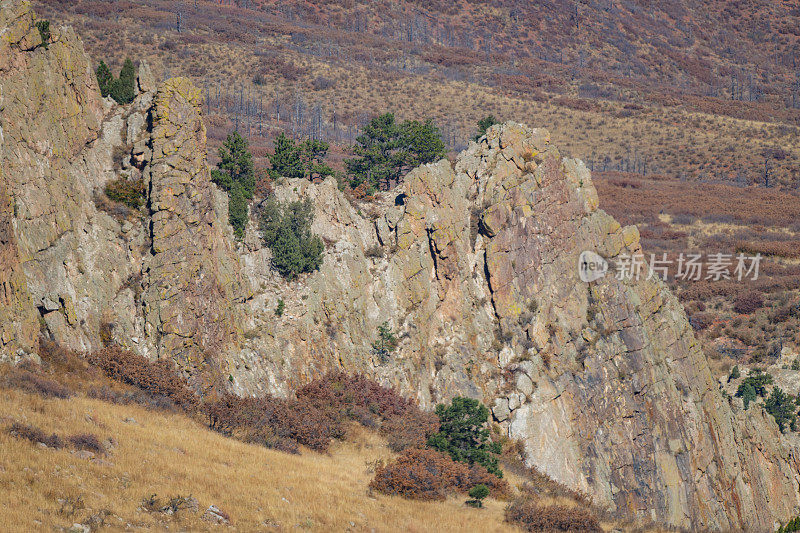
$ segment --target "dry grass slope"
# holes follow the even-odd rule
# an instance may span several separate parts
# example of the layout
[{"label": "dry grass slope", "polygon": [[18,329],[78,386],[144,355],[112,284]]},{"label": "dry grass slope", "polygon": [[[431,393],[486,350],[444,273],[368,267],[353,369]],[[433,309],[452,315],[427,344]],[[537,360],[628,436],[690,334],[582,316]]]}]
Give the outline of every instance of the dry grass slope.
[{"label": "dry grass slope", "polygon": [[[147,529],[212,530],[216,527],[199,517],[212,503],[229,514],[237,531],[254,531],[272,527],[318,531],[389,531],[511,531],[515,529],[503,523],[504,502],[489,499],[482,511],[465,507],[463,497],[451,498],[444,502],[424,503],[370,493],[367,486],[372,477],[366,464],[379,459],[387,459],[393,455],[381,438],[355,426],[346,442],[337,441],[326,455],[307,451],[298,457],[226,438],[181,415],[162,414],[134,406],[119,406],[81,397],[68,400],[46,399],[16,390],[1,389],[0,408],[4,415],[0,435],[0,480],[6,504],[2,520],[8,531],[45,531],[83,521],[106,510],[111,512],[105,520],[108,530],[124,530],[127,525]],[[5,430],[15,419],[53,433],[92,433],[103,439],[113,437],[117,443],[107,456],[85,459],[65,449],[53,450],[10,435]],[[142,499],[155,493],[163,500],[175,496],[195,496],[201,505],[198,513],[180,511],[172,516],[140,510]]]}]

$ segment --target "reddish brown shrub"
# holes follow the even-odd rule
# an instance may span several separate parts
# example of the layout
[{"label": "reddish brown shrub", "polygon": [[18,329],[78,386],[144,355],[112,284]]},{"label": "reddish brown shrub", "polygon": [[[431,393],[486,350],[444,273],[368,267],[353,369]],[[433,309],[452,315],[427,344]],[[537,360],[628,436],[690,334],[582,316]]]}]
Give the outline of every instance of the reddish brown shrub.
[{"label": "reddish brown shrub", "polygon": [[177,405],[188,412],[193,412],[199,404],[197,396],[184,379],[179,376],[174,364],[168,360],[160,360],[153,362],[142,356],[115,346],[111,346],[89,355],[90,362],[98,367],[109,377],[120,382],[135,386],[154,396],[163,396],[168,398]]},{"label": "reddish brown shrub", "polygon": [[86,450],[97,454],[101,454],[105,452],[105,450],[100,441],[95,435],[87,433],[82,433],[67,437],[66,442],[72,447],[78,450]]},{"label": "reddish brown shrub", "polygon": [[406,450],[393,462],[376,469],[375,477],[370,484],[370,488],[386,494],[399,495],[412,499],[427,500],[443,500],[449,492],[465,492],[476,485],[483,484],[490,488],[492,496],[501,496],[507,494],[508,486],[506,482],[489,473],[485,468],[477,464],[470,466],[452,460],[449,456],[434,450],[419,448],[411,448]]},{"label": "reddish brown shrub", "polygon": [[71,390],[57,382],[26,370],[18,369],[14,369],[6,376],[4,381],[6,386],[15,388],[47,398],[54,398],[65,399],[71,397],[73,394]]},{"label": "reddish brown shrub", "polygon": [[581,532],[581,533],[594,532],[600,533],[603,531],[596,516],[584,507],[570,507],[552,504],[547,505],[539,503],[534,497],[526,494],[518,498],[507,507],[505,513],[505,520],[510,523],[518,525],[528,532],[548,531]]},{"label": "reddish brown shrub", "polygon": [[127,405],[134,404],[142,406],[149,409],[164,411],[176,411],[178,408],[172,400],[165,396],[149,394],[144,391],[138,389],[134,390],[118,391],[104,385],[99,387],[90,387],[87,391],[88,397],[119,405]]},{"label": "reddish brown shrub", "polygon": [[11,435],[17,437],[26,439],[34,443],[42,443],[51,448],[63,448],[64,444],[61,438],[55,433],[48,435],[43,431],[36,427],[14,422],[8,431]]},{"label": "reddish brown shrub", "polygon": [[396,453],[409,448],[421,448],[426,446],[428,437],[439,430],[439,420],[435,414],[423,412],[415,408],[410,408],[402,416],[393,418],[385,422],[381,429],[386,434],[389,448]]},{"label": "reddish brown shrub", "polygon": [[429,436],[438,430],[438,418],[433,414],[421,412],[413,400],[405,399],[393,389],[385,387],[359,374],[331,373],[297,390],[298,403],[326,413],[329,419],[341,422],[346,419],[354,420],[369,428],[376,428],[389,437],[390,445],[396,452],[411,446],[423,446]]},{"label": "reddish brown shrub", "polygon": [[433,450],[415,448],[407,450],[392,463],[377,467],[375,477],[370,484],[370,488],[386,494],[399,495],[412,499],[429,500],[444,500],[448,492],[467,484],[469,477],[468,467],[461,463],[454,462],[450,457]]},{"label": "reddish brown shrub", "polygon": [[733,306],[735,311],[742,314],[750,314],[764,306],[763,297],[761,293],[757,291],[750,291],[737,297],[734,302]]},{"label": "reddish brown shrub", "polygon": [[325,412],[298,401],[270,397],[260,398],[242,398],[225,392],[221,397],[205,402],[202,408],[209,421],[209,427],[224,434],[236,437],[247,442],[258,443],[268,447],[296,453],[298,443],[319,451],[325,451],[329,445],[331,438],[343,435],[343,429],[337,421],[330,418]]}]

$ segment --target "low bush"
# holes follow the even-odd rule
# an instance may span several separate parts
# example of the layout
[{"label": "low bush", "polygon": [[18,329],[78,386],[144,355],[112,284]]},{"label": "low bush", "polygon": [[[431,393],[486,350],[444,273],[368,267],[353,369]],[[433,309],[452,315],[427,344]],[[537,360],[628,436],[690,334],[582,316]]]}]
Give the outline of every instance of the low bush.
[{"label": "low bush", "polygon": [[30,393],[39,395],[46,398],[52,398],[65,399],[70,398],[73,394],[71,390],[57,382],[35,373],[22,369],[14,369],[4,378],[5,386],[15,388]]},{"label": "low bush", "polygon": [[375,476],[370,485],[372,489],[385,494],[400,495],[410,499],[427,500],[444,500],[449,493],[457,492],[465,493],[477,485],[486,485],[493,494],[498,496],[507,494],[508,486],[506,482],[489,473],[479,465],[468,466],[452,460],[449,456],[432,449],[411,448],[404,451],[395,461],[376,468]]},{"label": "low bush", "polygon": [[67,437],[66,440],[69,446],[77,450],[86,450],[97,454],[101,454],[105,452],[105,450],[97,436],[89,433],[81,433]]},{"label": "low bush", "polygon": [[341,427],[321,411],[301,402],[272,397],[258,398],[242,398],[225,392],[218,398],[204,403],[202,407],[204,413],[208,418],[209,427],[224,434],[246,441],[292,453],[298,453],[298,443],[318,451],[326,451],[332,437],[343,434]]},{"label": "low bush", "polygon": [[42,443],[49,447],[58,449],[64,447],[64,441],[55,433],[48,435],[40,429],[33,426],[15,422],[10,427],[8,431],[13,436],[20,438],[26,439],[34,443]]},{"label": "low bush", "polygon": [[528,494],[523,494],[507,507],[505,513],[505,521],[520,526],[523,530],[533,532],[545,531],[549,532],[556,531],[590,533],[599,533],[603,531],[597,518],[592,512],[582,507],[571,507],[563,505],[541,503],[534,497]]},{"label": "low bush", "polygon": [[108,182],[105,188],[105,193],[108,198],[112,200],[123,204],[132,209],[138,209],[144,205],[145,201],[145,192],[143,180],[128,180],[124,178]]},{"label": "low bush", "polygon": [[346,419],[354,420],[367,427],[375,428],[388,437],[397,450],[422,443],[439,428],[436,415],[422,412],[413,400],[405,399],[393,389],[385,387],[359,374],[331,373],[319,379],[315,380],[298,390],[296,394],[299,401],[327,413],[329,418],[340,422]]},{"label": "low bush", "polygon": [[174,411],[178,409],[174,402],[165,396],[149,394],[141,390],[118,391],[105,385],[97,387],[94,386],[87,389],[87,395],[88,397],[111,403],[118,405],[125,405],[136,404],[151,409],[163,411]]},{"label": "low bush", "polygon": [[757,291],[751,291],[737,297],[734,301],[733,307],[736,312],[742,314],[750,314],[763,307],[764,303],[762,294]]},{"label": "low bush", "polygon": [[174,363],[164,359],[153,362],[142,356],[115,346],[110,346],[89,355],[89,362],[98,367],[110,378],[139,388],[151,395],[167,397],[176,405],[188,412],[194,412],[199,404],[198,398],[182,377],[178,375]]}]

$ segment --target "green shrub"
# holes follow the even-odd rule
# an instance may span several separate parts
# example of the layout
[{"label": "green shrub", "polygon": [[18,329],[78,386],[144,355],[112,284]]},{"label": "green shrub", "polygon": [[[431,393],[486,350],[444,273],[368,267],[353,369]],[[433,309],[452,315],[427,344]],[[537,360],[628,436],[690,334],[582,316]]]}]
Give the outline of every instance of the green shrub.
[{"label": "green shrub", "polygon": [[728,382],[729,382],[733,380],[738,379],[741,377],[741,373],[739,368],[736,364],[732,369],[730,373],[728,378]]},{"label": "green shrub", "polygon": [[385,363],[388,359],[389,355],[393,352],[396,347],[398,342],[387,320],[378,327],[378,340],[372,343],[373,352],[377,355],[382,363]]},{"label": "green shrub", "polygon": [[773,379],[771,375],[763,372],[761,369],[755,368],[750,373],[747,378],[744,379],[737,390],[736,396],[741,396],[740,392],[748,385],[751,385],[757,395],[763,397],[766,395],[766,386],[772,383]]},{"label": "green shrub", "polygon": [[110,96],[119,104],[126,104],[132,102],[136,94],[136,77],[134,64],[130,59],[126,59],[120,72],[119,78],[115,78],[107,64],[103,61],[101,61],[95,72],[102,97]]},{"label": "green shrub", "polygon": [[470,489],[468,494],[472,499],[467,501],[466,504],[473,507],[481,508],[483,499],[489,495],[489,489],[485,484],[480,484]]},{"label": "green shrub", "polygon": [[138,209],[144,205],[145,201],[145,195],[144,184],[141,179],[133,181],[124,178],[108,182],[105,188],[105,193],[108,198],[114,201],[119,202],[133,209]]},{"label": "green shrub", "polygon": [[40,34],[42,40],[42,44],[41,46],[47,49],[51,38],[50,23],[48,20],[40,20],[36,22],[36,26]]},{"label": "green shrub", "polygon": [[479,120],[477,124],[478,125],[478,129],[477,133],[474,137],[474,141],[478,141],[481,137],[485,135],[486,131],[492,126],[500,123],[494,116],[490,115]]},{"label": "green shrub", "polygon": [[320,238],[311,232],[311,225],[313,221],[313,206],[309,200],[293,202],[286,204],[271,199],[266,202],[260,213],[260,225],[261,233],[266,245],[272,250],[272,267],[285,277],[293,280],[298,274],[312,272],[318,269],[322,263],[322,254],[324,247]]},{"label": "green shrub", "polygon": [[784,526],[779,526],[777,533],[792,533],[800,531],[800,517],[796,517],[791,520]]},{"label": "green shrub", "polygon": [[285,308],[285,303],[283,299],[279,299],[278,302],[275,312],[276,316],[280,317],[283,315]]},{"label": "green shrub", "polygon": [[103,61],[101,61],[96,70],[96,76],[102,97],[105,97],[109,96],[114,81],[114,77],[108,65]]},{"label": "green shrub", "polygon": [[453,460],[471,464],[476,463],[485,467],[491,473],[502,478],[502,472],[498,465],[498,455],[501,451],[500,444],[489,442],[489,431],[487,425],[489,411],[487,407],[476,400],[462,397],[455,397],[450,406],[441,404],[436,407],[435,412],[440,421],[440,431],[429,438],[428,445],[438,450],[449,454]]},{"label": "green shrub", "polygon": [[111,97],[119,104],[127,104],[133,101],[136,90],[135,85],[136,81],[135,76],[135,69],[133,63],[130,59],[126,59],[120,72],[119,78],[114,81],[111,87],[110,92]]},{"label": "green shrub", "polygon": [[744,409],[747,410],[749,406],[749,404],[757,399],[757,395],[755,389],[751,383],[742,383],[736,393],[736,396],[741,397],[743,401]]}]

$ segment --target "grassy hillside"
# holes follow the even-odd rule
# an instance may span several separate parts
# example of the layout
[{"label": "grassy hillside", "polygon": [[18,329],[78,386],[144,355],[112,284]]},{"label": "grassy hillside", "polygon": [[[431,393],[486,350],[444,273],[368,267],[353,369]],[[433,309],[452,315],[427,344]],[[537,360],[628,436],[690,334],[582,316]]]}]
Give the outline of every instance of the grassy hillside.
[{"label": "grassy hillside", "polygon": [[[487,115],[550,128],[556,144],[598,169],[663,175],[691,180],[782,186],[794,189],[800,185],[798,126],[800,119],[800,82],[796,77],[797,38],[791,22],[799,15],[789,3],[745,2],[733,10],[729,3],[571,2],[534,3],[509,1],[496,4],[464,2],[207,2],[178,3],[162,0],[111,3],[95,0],[69,3],[41,0],[36,6],[44,17],[76,26],[95,62],[104,59],[118,69],[125,57],[148,60],[162,76],[186,74],[205,90],[212,142],[217,144],[234,126],[245,132],[262,156],[279,130],[332,140],[339,158],[370,116],[392,110],[403,119],[433,118],[440,127],[450,149],[464,148],[479,119]],[[770,46],[750,44],[769,40]]]},{"label": "grassy hillside", "polygon": [[[0,465],[0,481],[6,501],[2,524],[10,530],[49,531],[78,524],[102,531],[140,529],[205,531],[226,528],[242,531],[271,530],[354,531],[520,531],[504,519],[509,503],[532,502],[540,516],[569,524],[588,516],[605,531],[657,531],[610,518],[584,498],[523,465],[510,445],[501,462],[510,491],[501,500],[489,497],[480,510],[465,505],[466,496],[453,493],[440,501],[421,501],[383,494],[369,488],[377,468],[397,457],[383,436],[352,421],[324,454],[302,447],[296,455],[237,440],[209,429],[199,415],[180,412],[164,397],[110,380],[80,357],[52,346],[42,350],[45,365],[22,370],[0,364]],[[100,389],[115,403],[96,398]]]},{"label": "grassy hillside", "polygon": [[[504,502],[489,500],[481,511],[463,506],[464,498],[453,497],[445,502],[424,503],[370,493],[367,486],[372,477],[368,463],[392,456],[383,439],[354,426],[346,442],[336,442],[328,455],[306,451],[301,455],[292,455],[226,438],[183,416],[156,412],[135,406],[120,406],[82,397],[70,399],[45,399],[15,390],[0,390],[4,427],[12,419],[36,426],[49,433],[91,433],[103,440],[113,438],[115,443],[107,454],[88,459],[65,449],[51,450],[0,431],[0,478],[6,502],[3,523],[10,530],[46,531],[101,517],[108,530],[123,530],[128,525],[139,528],[205,531],[219,528],[200,517],[211,504],[229,514],[233,528],[241,531],[299,529],[315,531],[368,531],[372,529],[416,531],[464,531],[478,527],[485,531],[510,531],[515,529],[503,523]],[[142,510],[142,501],[155,493],[163,502],[175,496],[194,496],[199,503],[199,511],[181,510],[173,515]]]}]

